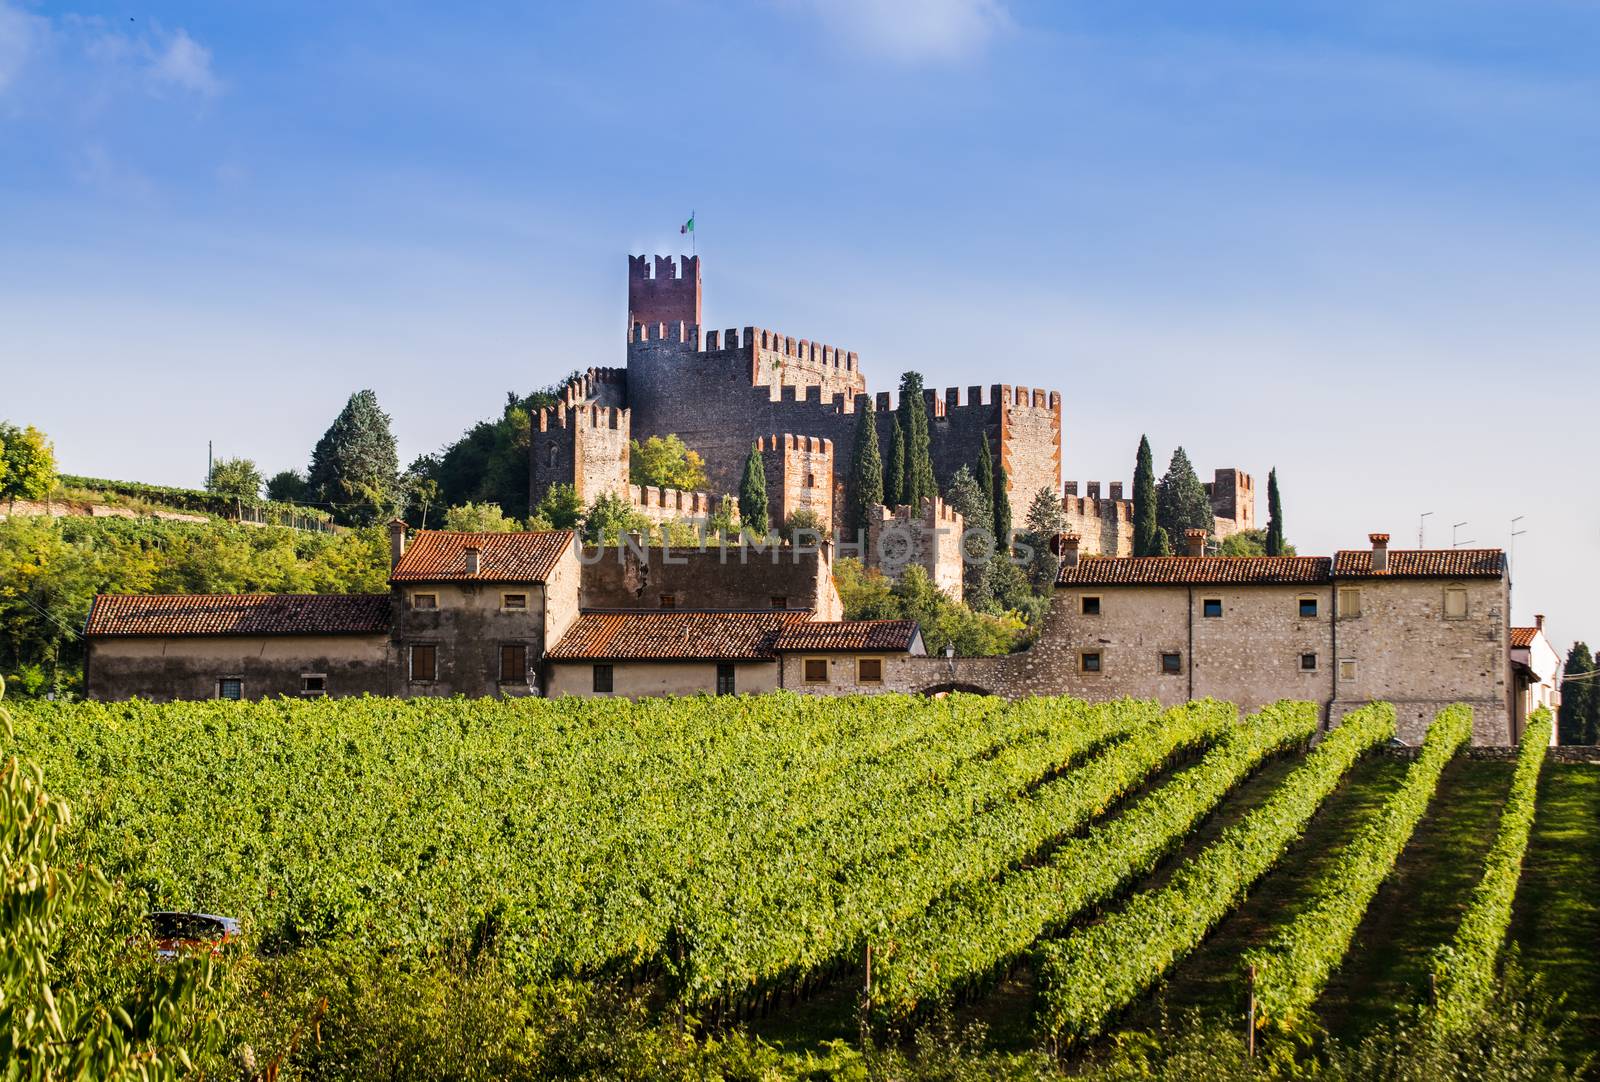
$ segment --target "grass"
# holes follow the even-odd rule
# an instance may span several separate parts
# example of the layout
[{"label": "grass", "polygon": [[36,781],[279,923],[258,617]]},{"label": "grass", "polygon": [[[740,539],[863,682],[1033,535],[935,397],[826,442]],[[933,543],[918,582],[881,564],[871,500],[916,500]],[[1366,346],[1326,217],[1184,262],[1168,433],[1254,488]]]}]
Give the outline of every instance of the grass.
[{"label": "grass", "polygon": [[1377,1026],[1393,1020],[1396,1010],[1425,1002],[1428,992],[1431,952],[1452,937],[1482,870],[1482,863],[1494,836],[1515,764],[1457,759],[1445,769],[1430,807],[1392,873],[1379,890],[1355,936],[1346,964],[1334,977],[1319,1003],[1321,1017],[1331,1034],[1351,1043]]},{"label": "grass", "polygon": [[1546,763],[1541,773],[1535,821],[1514,908],[1510,937],[1525,972],[1540,981],[1545,991],[1564,1000],[1563,1009],[1576,1016],[1566,1036],[1574,1065],[1585,1056],[1600,1056],[1600,769],[1589,765]]}]

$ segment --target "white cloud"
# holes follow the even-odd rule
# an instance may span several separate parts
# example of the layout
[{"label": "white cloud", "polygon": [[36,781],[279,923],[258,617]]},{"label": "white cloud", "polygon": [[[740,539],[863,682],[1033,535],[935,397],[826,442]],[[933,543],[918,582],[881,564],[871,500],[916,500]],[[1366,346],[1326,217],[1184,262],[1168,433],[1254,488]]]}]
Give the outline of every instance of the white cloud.
[{"label": "white cloud", "polygon": [[0,93],[4,92],[17,78],[41,39],[46,26],[45,20],[30,14],[0,0]]},{"label": "white cloud", "polygon": [[181,27],[168,41],[163,49],[153,56],[150,71],[151,76],[160,83],[168,84],[204,96],[212,96],[220,90],[220,83],[212,72],[210,50],[190,37]]},{"label": "white cloud", "polygon": [[996,34],[1012,25],[1002,0],[803,0],[829,28],[855,46],[907,62],[956,59],[981,50]]}]

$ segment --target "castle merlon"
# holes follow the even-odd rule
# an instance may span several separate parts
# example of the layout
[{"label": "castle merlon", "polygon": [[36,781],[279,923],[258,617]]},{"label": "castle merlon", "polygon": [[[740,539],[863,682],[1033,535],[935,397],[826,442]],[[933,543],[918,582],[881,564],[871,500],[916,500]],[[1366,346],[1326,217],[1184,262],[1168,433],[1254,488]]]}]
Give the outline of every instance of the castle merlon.
[{"label": "castle merlon", "polygon": [[746,353],[765,352],[812,367],[859,372],[859,353],[834,346],[786,335],[767,329],[747,325],[742,332],[737,328],[705,331],[703,338],[699,327],[682,321],[664,322],[635,321],[628,328],[628,342],[673,342],[683,344],[693,343],[696,351],[708,353],[741,351]]},{"label": "castle merlon", "polygon": [[[1017,409],[1060,412],[1061,406],[1061,392],[1040,388],[1018,387],[997,384],[989,386],[987,399],[982,386],[968,386],[965,403],[960,388],[947,388],[942,398],[934,389],[926,388],[922,392],[924,404],[934,419],[946,418],[954,411],[973,409],[990,409],[1002,405]],[[903,403],[903,396],[896,392],[878,392],[876,396],[876,408],[881,411],[897,408],[897,403]]]},{"label": "castle merlon", "polygon": [[624,407],[603,406],[587,403],[582,403],[572,406],[549,407],[539,410],[535,419],[536,431],[547,432],[555,429],[585,427],[601,429],[628,431],[630,423],[630,410]]},{"label": "castle merlon", "polygon": [[[699,270],[698,255],[683,255],[678,257],[679,263],[669,256],[655,256],[653,272],[651,266],[651,257],[643,255],[635,256],[629,254],[629,281],[660,281],[698,278]],[[680,264],[683,272],[680,276]]]},{"label": "castle merlon", "polygon": [[782,450],[832,454],[834,441],[826,438],[785,433],[781,435],[772,435],[761,437],[756,441],[757,449],[763,453]]},{"label": "castle merlon", "polygon": [[561,407],[573,407],[586,403],[601,396],[604,388],[621,388],[626,386],[626,369],[611,367],[591,367],[582,373],[575,375],[559,388],[557,396]]}]

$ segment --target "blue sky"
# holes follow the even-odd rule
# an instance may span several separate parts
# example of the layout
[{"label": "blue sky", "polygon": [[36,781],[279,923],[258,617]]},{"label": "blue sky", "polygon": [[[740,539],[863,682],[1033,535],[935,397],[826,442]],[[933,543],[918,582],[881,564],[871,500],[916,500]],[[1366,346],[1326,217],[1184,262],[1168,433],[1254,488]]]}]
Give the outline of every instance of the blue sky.
[{"label": "blue sky", "polygon": [[1289,536],[1306,553],[1358,546],[1373,529],[1412,543],[1421,511],[1431,511],[1429,541],[1505,545],[1512,515],[1526,515],[1517,549],[1515,618],[1547,611],[1558,639],[1600,638],[1600,515],[1594,479],[1600,324],[1600,4],[1587,0],[1258,3],[795,0],[558,5],[249,4],[63,5],[0,1],[0,416],[49,431],[66,470],[185,485],[202,481],[207,439],[270,470],[299,465],[351,390],[372,386],[393,416],[403,458],[439,447],[504,400],[582,366],[622,363],[625,253],[677,251],[679,221],[697,212],[710,326],[757,324],[859,350],[875,391],[915,367],[935,386],[1004,382],[1064,391],[1066,478],[1126,480],[1141,431],[1162,460],[1181,442],[1199,466],[1281,472]]}]

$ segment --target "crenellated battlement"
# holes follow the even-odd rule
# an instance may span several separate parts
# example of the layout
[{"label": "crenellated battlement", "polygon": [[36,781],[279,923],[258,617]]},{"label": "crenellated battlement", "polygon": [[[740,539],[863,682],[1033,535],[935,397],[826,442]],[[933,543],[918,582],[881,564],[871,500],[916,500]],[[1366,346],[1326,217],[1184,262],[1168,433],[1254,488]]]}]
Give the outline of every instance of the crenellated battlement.
[{"label": "crenellated battlement", "polygon": [[831,455],[833,451],[833,440],[824,438],[787,433],[760,437],[756,442],[758,449],[763,453],[775,451],[814,453]]},{"label": "crenellated battlement", "polygon": [[607,397],[621,397],[626,387],[626,369],[611,367],[592,367],[574,376],[559,388],[557,395],[559,407],[569,408],[591,402],[597,402]]},{"label": "crenellated battlement", "polygon": [[[1000,405],[1018,409],[1058,412],[1061,407],[1061,395],[1059,391],[998,384],[988,386],[986,395],[983,386],[969,386],[964,395],[959,387],[948,387],[941,397],[934,389],[926,388],[922,392],[925,406],[935,420],[950,417],[955,411],[976,409],[991,410]],[[901,399],[896,393],[878,392],[875,400],[877,409],[884,411],[897,407]]]},{"label": "crenellated battlement", "polygon": [[699,261],[697,255],[680,255],[682,270],[681,276],[679,264],[670,256],[655,256],[653,271],[650,257],[644,255],[635,256],[629,255],[629,282],[658,281],[699,280]]},{"label": "crenellated battlement", "polygon": [[700,264],[697,255],[681,256],[677,264],[669,257],[655,256],[653,272],[647,257],[630,255],[628,282],[628,323],[684,322],[696,326],[702,321]]},{"label": "crenellated battlement", "polygon": [[752,355],[763,353],[782,358],[784,363],[794,363],[819,370],[858,373],[860,368],[859,356],[856,352],[754,326],[706,331],[703,336],[698,326],[680,320],[669,322],[635,322],[629,325],[627,340],[629,344],[652,342],[691,345],[695,351],[705,353],[738,353]]},{"label": "crenellated battlement", "polygon": [[624,407],[603,406],[591,403],[584,403],[580,405],[548,407],[538,411],[534,426],[539,433],[562,429],[583,427],[628,432],[630,428],[630,410]]}]

